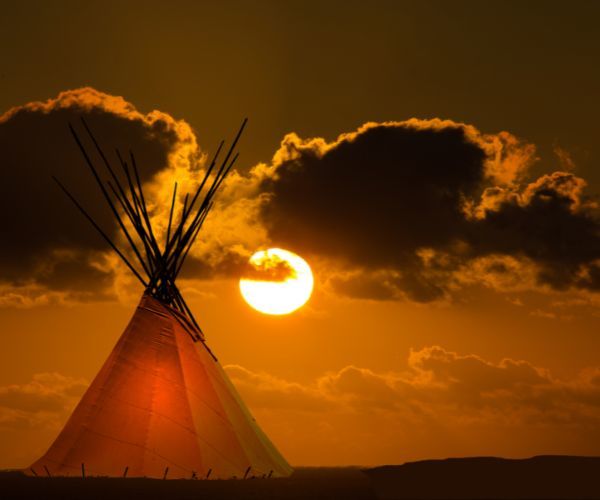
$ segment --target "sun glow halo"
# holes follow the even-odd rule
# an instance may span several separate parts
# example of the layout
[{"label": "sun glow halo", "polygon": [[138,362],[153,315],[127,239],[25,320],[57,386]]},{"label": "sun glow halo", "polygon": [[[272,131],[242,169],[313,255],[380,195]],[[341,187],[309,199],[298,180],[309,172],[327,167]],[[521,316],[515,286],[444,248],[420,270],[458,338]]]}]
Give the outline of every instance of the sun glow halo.
[{"label": "sun glow halo", "polygon": [[298,255],[286,250],[277,247],[257,252],[249,259],[249,265],[253,272],[251,277],[241,277],[240,282],[240,290],[243,297],[250,306],[264,314],[279,315],[291,313],[305,304],[311,296],[314,284],[313,274],[307,262]]}]

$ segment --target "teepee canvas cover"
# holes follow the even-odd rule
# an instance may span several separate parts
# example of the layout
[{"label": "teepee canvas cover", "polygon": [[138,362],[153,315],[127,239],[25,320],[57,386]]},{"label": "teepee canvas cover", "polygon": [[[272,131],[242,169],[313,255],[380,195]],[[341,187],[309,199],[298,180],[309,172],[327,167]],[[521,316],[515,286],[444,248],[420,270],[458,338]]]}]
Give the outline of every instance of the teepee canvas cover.
[{"label": "teepee canvas cover", "polygon": [[42,472],[45,465],[52,475],[80,475],[82,462],[88,475],[122,476],[127,467],[129,476],[163,477],[167,466],[169,478],[205,477],[211,468],[213,478],[243,477],[249,466],[251,475],[288,475],[292,470],[254,421],[219,364],[204,346],[192,340],[185,320],[173,309],[148,296],[144,295],[130,323],[60,434],[45,455],[31,467]]},{"label": "teepee canvas cover", "polygon": [[[146,254],[144,269],[149,269],[147,282],[142,277],[146,290],[128,326],[61,432],[47,452],[31,466],[30,472],[55,476],[71,475],[134,476],[181,478],[221,478],[263,476],[287,476],[293,471],[255,422],[215,357],[206,344],[204,337],[173,281],[199,227],[185,219],[192,216],[193,202],[183,208],[181,222],[173,234],[174,241],[167,236],[164,252]],[[134,217],[132,221],[149,252],[155,252],[149,219],[144,216],[145,206],[140,186],[131,185],[131,200],[121,197],[124,208],[129,202]],[[216,173],[207,196],[212,197],[231,164]],[[197,220],[203,220],[211,204],[205,198],[199,209],[204,211]],[[214,164],[214,159],[200,188],[204,185]]]}]

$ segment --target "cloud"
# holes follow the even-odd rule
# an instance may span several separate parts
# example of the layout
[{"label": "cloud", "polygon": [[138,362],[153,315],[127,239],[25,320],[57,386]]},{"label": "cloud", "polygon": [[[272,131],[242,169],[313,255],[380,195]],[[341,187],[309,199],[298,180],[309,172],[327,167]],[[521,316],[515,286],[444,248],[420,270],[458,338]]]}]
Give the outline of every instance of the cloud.
[{"label": "cloud", "polygon": [[[465,287],[484,286],[503,292],[528,289],[597,292],[600,287],[600,231],[599,202],[586,193],[586,182],[571,172],[556,172],[528,180],[529,168],[537,159],[535,148],[506,132],[486,135],[470,125],[439,119],[366,124],[329,142],[322,138],[304,139],[293,133],[286,136],[269,164],[258,164],[247,173],[234,170],[226,181],[180,276],[190,280],[238,277],[258,270],[248,268],[247,260],[256,250],[274,246],[286,247],[309,258],[325,284],[339,294],[362,299],[431,302],[453,297]],[[2,229],[4,245],[0,250],[0,307],[34,305],[51,301],[96,300],[125,296],[133,289],[129,273],[109,252],[104,242],[49,180],[55,173],[75,192],[109,233],[115,236],[117,228],[65,126],[84,115],[109,154],[114,147],[137,153],[153,224],[160,239],[165,233],[174,180],[179,183],[177,216],[185,194],[191,192],[207,160],[188,124],[156,110],[144,115],[126,100],[87,87],[61,93],[57,98],[13,108],[0,117],[0,142],[6,166],[0,174],[0,210],[7,214]],[[271,269],[268,278],[284,276],[286,268]]]},{"label": "cloud", "polygon": [[226,365],[225,370],[238,389],[243,392],[244,396],[253,406],[272,409],[280,409],[304,411],[320,411],[328,407],[330,403],[316,388],[304,386],[298,383],[286,381],[263,372],[253,372],[239,365]]},{"label": "cloud", "polygon": [[[469,407],[471,411],[492,405],[496,410],[503,411],[506,398],[520,399],[523,393],[528,396],[532,390],[542,388],[549,389],[557,385],[548,372],[525,361],[519,360],[505,359],[497,363],[492,363],[474,355],[460,355],[437,346],[433,346],[419,351],[412,351],[407,362],[414,375],[407,380],[410,386],[418,390],[435,392],[440,401]],[[521,407],[537,404],[535,400],[523,399],[520,403]],[[501,400],[498,404],[495,400]]]},{"label": "cloud", "polygon": [[559,146],[554,146],[553,151],[559,160],[561,167],[566,171],[571,171],[575,170],[576,166],[575,162],[572,157],[572,156],[568,151],[563,148]]},{"label": "cloud", "polygon": [[454,272],[453,277],[459,286],[472,286],[477,285],[503,292],[520,292],[536,288],[539,270],[534,261],[525,258],[502,254],[491,254],[481,257],[475,257],[465,262]]},{"label": "cloud", "polygon": [[[398,300],[403,297],[400,291],[401,283],[401,274],[392,270],[391,271],[379,270],[374,271],[362,270],[353,270],[355,271],[338,272],[330,279],[330,283],[334,290],[344,295],[359,299],[382,300]],[[433,294],[437,295],[444,292],[433,288]]]},{"label": "cloud", "polygon": [[81,395],[87,387],[88,383],[82,379],[76,379],[56,373],[40,373],[34,375],[31,381],[24,384],[13,384],[0,387],[0,429],[4,431],[14,429],[19,429],[31,427],[44,426],[54,429],[59,425],[73,408]]},{"label": "cloud", "polygon": [[4,284],[0,285],[0,308],[7,308],[28,309],[39,306],[57,305],[60,306],[68,305],[75,301],[80,303],[93,301],[114,300],[113,294],[109,292],[104,293],[91,287],[87,290],[49,290],[46,286],[33,283],[22,286],[13,286],[9,284]]},{"label": "cloud", "polygon": [[213,207],[202,228],[202,234],[191,249],[182,271],[182,277],[203,279],[239,277],[248,271],[248,259],[258,250],[263,250],[271,246],[266,228],[260,216],[260,211],[266,196],[261,190],[261,182],[273,172],[261,163],[246,174],[233,170],[225,181],[216,199]]},{"label": "cloud", "polygon": [[[461,354],[436,346],[410,351],[405,368],[383,372],[350,365],[322,375],[309,382],[299,383],[262,372],[253,372],[236,365],[225,368],[258,420],[277,441],[286,444],[285,454],[302,463],[326,462],[328,446],[334,446],[337,463],[344,456],[344,463],[369,463],[372,455],[374,461],[407,459],[466,454],[495,454],[516,455],[544,453],[580,453],[592,437],[600,437],[600,367],[591,367],[568,379],[558,379],[547,370],[524,360],[506,359],[494,362],[473,354]],[[311,454],[310,445],[320,442],[319,455]]]},{"label": "cloud", "polygon": [[[524,257],[534,262],[538,268],[537,283],[559,290],[574,288],[596,291],[600,290],[600,222],[597,203],[583,196],[585,181],[570,173],[555,172],[544,176],[527,185],[521,192],[496,190],[492,195],[487,190],[482,197],[482,214],[474,221],[470,239],[475,254],[499,253]],[[489,202],[490,196],[495,201]]]},{"label": "cloud", "polygon": [[[169,177],[171,181],[165,189],[171,190],[173,177],[190,177],[202,159],[193,131],[185,122],[176,120],[166,113],[155,111],[143,114],[121,97],[108,95],[91,88],[83,88],[60,93],[56,98],[15,107],[0,116],[0,148],[3,168],[0,173],[0,211],[4,214],[2,226],[2,246],[0,250],[0,282],[17,287],[42,286],[53,292],[96,292],[103,295],[114,280],[115,268],[102,263],[107,246],[52,182],[51,176],[55,175],[68,186],[109,234],[115,235],[116,225],[92,178],[67,128],[69,122],[80,131],[85,144],[93,152],[93,146],[85,138],[80,122],[81,117],[85,118],[111,159],[116,162],[115,147],[127,155],[129,150],[135,152],[143,182]],[[151,207],[155,212],[162,203],[161,197],[151,195]],[[92,158],[101,165],[97,155]]]},{"label": "cloud", "polygon": [[357,133],[342,135],[334,144],[326,144],[321,140],[303,141],[294,135],[288,135],[274,158],[274,176],[263,183],[263,190],[269,193],[269,200],[263,208],[262,214],[272,239],[284,242],[302,252],[316,252],[374,268],[398,267],[413,261],[415,250],[422,247],[447,245],[452,240],[465,220],[460,207],[462,198],[477,189],[485,175],[483,166],[486,157],[483,150],[468,139],[464,129],[459,126],[420,128],[403,124],[364,125]]},{"label": "cloud", "polygon": [[537,160],[534,147],[519,140],[507,132],[483,134],[471,126],[450,121],[413,119],[403,122],[369,123],[330,142],[320,138],[304,140],[293,134],[286,135],[270,165],[257,168],[251,175],[260,176],[260,214],[270,241],[303,254],[330,259],[330,282],[334,289],[351,297],[390,300],[407,298],[421,303],[446,298],[470,282],[476,284],[475,270],[487,265],[490,271],[480,280],[489,287],[508,288],[511,271],[527,268],[530,288],[561,290],[597,290],[600,286],[600,221],[597,202],[585,193],[586,181],[569,172],[555,172],[523,184],[531,164]]},{"label": "cloud", "polygon": [[[498,454],[511,456],[544,453],[592,453],[600,434],[600,367],[589,367],[567,379],[559,379],[548,370],[523,360],[509,358],[493,362],[474,354],[460,354],[437,345],[410,351],[405,363],[391,371],[382,371],[351,365],[325,373],[309,381],[293,381],[270,373],[253,371],[239,365],[227,365],[225,370],[261,425],[293,463],[344,464],[396,463],[405,460],[453,455]],[[49,443],[66,420],[88,384],[85,380],[54,373],[39,373],[26,383],[0,386],[0,443],[11,452],[5,456],[23,455],[22,465],[29,463],[44,449],[37,449],[40,442]],[[32,448],[24,453],[23,442]]]},{"label": "cloud", "polygon": [[312,383],[304,385],[279,378],[266,373],[256,373],[237,365],[226,366],[226,370],[239,389],[255,407],[289,408],[289,400],[297,401],[292,407],[305,411],[311,411],[316,408],[346,408],[355,411],[382,409],[395,412],[409,412],[414,416],[425,412],[440,419],[459,418],[465,411],[473,419],[485,420],[537,414],[536,418],[553,420],[552,411],[563,414],[568,413],[571,420],[575,421],[581,416],[592,413],[600,417],[600,368],[587,369],[570,380],[558,380],[546,369],[538,367],[526,361],[507,358],[495,363],[472,354],[462,355],[436,345],[410,352],[407,362],[408,369],[391,372],[379,372],[354,366],[347,366],[337,371],[324,374]]},{"label": "cloud", "polygon": [[270,255],[257,261],[248,262],[245,271],[241,274],[244,279],[259,281],[273,281],[282,282],[289,278],[296,278],[296,271],[288,262],[275,255]]}]

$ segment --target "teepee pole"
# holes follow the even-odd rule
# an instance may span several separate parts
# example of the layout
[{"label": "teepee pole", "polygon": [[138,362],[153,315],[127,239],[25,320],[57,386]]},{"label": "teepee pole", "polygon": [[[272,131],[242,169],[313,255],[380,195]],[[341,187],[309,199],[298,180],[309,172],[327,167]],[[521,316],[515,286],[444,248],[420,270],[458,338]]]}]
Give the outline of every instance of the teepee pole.
[{"label": "teepee pole", "polygon": [[224,141],[221,141],[214,156],[209,166],[206,171],[202,181],[199,185],[196,190],[188,211],[184,212],[184,216],[182,217],[182,221],[185,221],[192,209],[192,208],[203,189],[213,170],[216,164],[216,161],[224,144]]},{"label": "teepee pole", "polygon": [[165,247],[163,264],[160,270],[155,276],[151,278],[150,283],[152,284],[159,279],[159,275],[169,267],[174,255],[177,255],[181,250],[182,246],[181,242],[183,238],[185,225],[195,202],[202,190],[216,164],[216,161],[225,141],[221,141],[217,150],[204,176],[202,181],[196,190],[191,202],[188,206],[188,200],[189,192],[185,197],[179,223],[171,238],[167,243]]},{"label": "teepee pole", "polygon": [[[143,268],[147,275],[151,276],[152,272],[150,271],[151,265],[151,260],[149,259],[148,263],[146,263],[138,250],[136,245],[135,245],[131,241],[131,245]],[[110,181],[107,181],[107,184],[112,191],[115,197],[119,202],[121,206],[125,212],[129,217],[135,228],[135,224],[132,219],[128,211],[124,202],[116,191],[114,187]]]},{"label": "teepee pole", "polygon": [[[82,124],[110,176],[105,185],[73,126],[69,124],[70,130],[94,178],[137,259],[148,279],[144,279],[124,254],[77,201],[56,178],[55,180],[71,200],[115,251],[144,286],[147,292],[172,306],[183,314],[200,333],[198,338],[203,339],[202,331],[174,282],[179,274],[192,246],[195,242],[206,218],[214,204],[213,200],[238,157],[235,150],[248,119],[244,119],[227,152],[222,160],[218,161],[225,142],[221,141],[199,184],[193,192],[185,195],[178,222],[174,221],[178,184],[174,184],[164,247],[161,251],[153,228],[145,198],[139,172],[134,154],[129,150],[130,163],[125,161],[117,148],[115,151],[126,181],[121,181],[122,175],[118,175],[105,154],[86,121],[82,118]],[[129,220],[134,231],[130,233],[125,224]],[[133,240],[132,234],[137,236],[143,248]],[[129,195],[124,191],[129,187]]]},{"label": "teepee pole", "polygon": [[193,314],[189,308],[183,297],[179,291],[178,288],[175,288],[175,296],[180,303],[183,307],[186,313],[194,325],[203,336],[203,333]]},{"label": "teepee pole", "polygon": [[[163,255],[168,256],[173,246],[180,243],[185,225],[190,211],[187,204],[188,198],[188,194],[186,194],[180,218],[180,221],[174,234],[172,239],[168,242]],[[210,175],[216,163],[219,154],[225,142],[221,141],[205,174],[200,184],[197,188],[190,207],[194,204]]]},{"label": "teepee pole", "polygon": [[143,244],[150,263],[153,275],[155,271],[154,259],[152,258],[153,251],[150,247],[149,237],[143,225],[142,218],[139,206],[139,200],[130,175],[128,165],[122,158],[118,149],[117,148],[116,153],[122,168],[125,173],[130,191],[133,202],[133,207],[132,214],[134,210],[136,215],[135,222],[132,218],[132,223],[133,223]]},{"label": "teepee pole", "polygon": [[131,246],[135,248],[133,241],[122,221],[114,205],[99,176],[97,171],[88,155],[72,125],[69,123],[69,128],[85,159],[87,164],[91,171],[107,202],[123,233]]},{"label": "teepee pole", "polygon": [[[183,239],[181,233],[196,201],[216,164],[217,158],[225,141],[222,140],[203,179],[196,191],[191,203],[188,208],[184,211],[177,231],[178,235],[178,244],[180,244],[182,239]],[[213,182],[198,211],[199,212],[207,205],[214,192],[213,189],[223,171],[226,167],[230,157],[238,143],[242,133],[249,119],[245,118],[232,143],[217,173]],[[165,253],[168,253],[169,248],[168,247]],[[173,243],[175,240],[174,236]]]},{"label": "teepee pole", "polygon": [[115,197],[119,202],[124,211],[136,232],[140,240],[144,246],[144,250],[146,254],[146,262],[152,271],[153,272],[147,273],[151,276],[154,271],[153,258],[153,252],[149,247],[147,241],[148,236],[142,222],[134,210],[126,196],[124,197],[120,196],[110,181],[107,181],[107,184],[111,189]]},{"label": "teepee pole", "polygon": [[177,241],[178,245],[181,241],[182,236],[183,232],[183,228],[185,224],[186,219],[186,215],[185,215],[187,210],[189,198],[189,194],[188,192],[185,196],[182,211],[180,226],[181,230],[179,232],[175,241]]},{"label": "teepee pole", "polygon": [[165,246],[165,250],[170,237],[171,226],[172,224],[174,207],[176,198],[177,188],[177,182],[175,182],[174,187],[171,206],[170,208],[168,225]]},{"label": "teepee pole", "polygon": [[[212,204],[212,199],[224,177],[235,161],[238,155],[236,155],[229,165],[223,163],[219,169],[211,186],[192,221],[187,228],[183,236],[180,232],[178,244],[175,251],[167,258],[167,266],[177,265],[174,263],[179,259],[190,239],[195,232],[197,228],[198,221],[208,213],[209,208]],[[191,212],[188,209],[188,214]]]},{"label": "teepee pole", "polygon": [[212,200],[226,176],[237,159],[239,155],[237,153],[220,177],[207,195],[204,203],[208,202],[204,211],[199,210],[195,220],[192,223],[190,227],[192,230],[187,238],[191,238],[191,241],[188,245],[186,254],[196,237],[200,228],[203,224],[204,220],[214,204]]},{"label": "teepee pole", "polygon": [[125,174],[132,199],[133,203],[133,207],[140,223],[142,218],[139,206],[139,201],[129,170],[128,164],[123,159],[118,149],[115,149],[116,153],[120,163],[121,167]]},{"label": "teepee pole", "polygon": [[173,280],[175,280],[179,273],[187,256],[190,249],[193,245],[206,217],[208,214],[213,204],[212,201],[204,213],[196,228],[194,233],[178,261],[176,259],[173,264],[175,270],[173,273]]},{"label": "teepee pole", "polygon": [[133,154],[130,150],[130,156],[134,173],[135,180],[139,191],[141,204],[140,207],[147,227],[147,231],[157,256],[160,258],[161,254],[158,244],[154,236],[151,223],[149,217],[141,183],[140,178],[138,171],[136,162]]},{"label": "teepee pole", "polygon": [[[195,229],[195,225],[204,212],[208,207],[221,184],[235,162],[238,158],[238,154],[236,154],[229,164],[225,162],[230,158],[231,148],[228,154],[216,175],[214,180],[192,222],[188,227],[185,234],[182,238],[183,243],[182,246],[185,246],[189,240]],[[245,120],[235,141],[234,146],[237,142],[247,120]]]},{"label": "teepee pole", "polygon": [[143,285],[147,286],[145,281],[124,255],[111,240],[79,203],[69,192],[56,177],[52,176],[53,179],[81,212],[101,235],[110,246],[114,250]]},{"label": "teepee pole", "polygon": [[129,203],[126,195],[123,189],[122,190],[121,182],[116,175],[111,165],[99,144],[87,124],[84,118],[82,116],[81,120],[84,127],[92,141],[97,151],[102,159],[105,166],[109,173],[110,173],[113,180],[118,189],[119,192],[122,197],[127,203],[129,208]]}]

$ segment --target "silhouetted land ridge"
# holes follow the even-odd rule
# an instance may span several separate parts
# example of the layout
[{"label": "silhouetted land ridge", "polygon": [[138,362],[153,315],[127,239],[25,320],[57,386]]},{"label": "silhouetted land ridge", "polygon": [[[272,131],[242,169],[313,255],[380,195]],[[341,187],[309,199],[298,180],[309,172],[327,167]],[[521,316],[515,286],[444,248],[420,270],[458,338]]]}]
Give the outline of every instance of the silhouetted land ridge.
[{"label": "silhouetted land ridge", "polygon": [[506,459],[490,457],[481,457],[424,461],[408,463],[397,466],[386,466],[365,470],[366,474],[371,478],[372,486],[377,498],[386,499],[561,499],[600,499],[600,457],[540,456],[527,459]]},{"label": "silhouetted land ridge", "polygon": [[162,500],[213,499],[217,500],[334,499],[354,500],[465,499],[600,499],[600,457],[539,456],[528,459],[516,460],[487,457],[421,461],[392,466],[383,466],[370,469],[348,468],[298,468],[290,478],[278,479],[217,480],[205,481],[132,478],[64,477],[60,478],[28,477],[18,472],[0,472],[0,496],[2,500],[17,499],[114,500],[127,499]]}]

